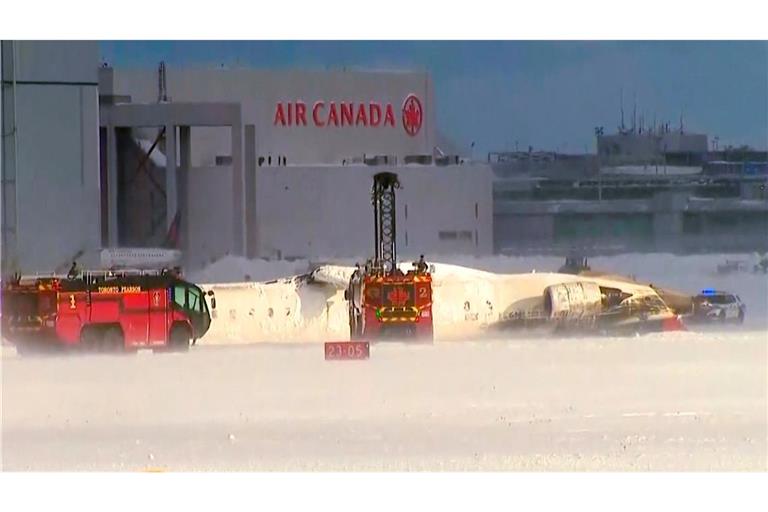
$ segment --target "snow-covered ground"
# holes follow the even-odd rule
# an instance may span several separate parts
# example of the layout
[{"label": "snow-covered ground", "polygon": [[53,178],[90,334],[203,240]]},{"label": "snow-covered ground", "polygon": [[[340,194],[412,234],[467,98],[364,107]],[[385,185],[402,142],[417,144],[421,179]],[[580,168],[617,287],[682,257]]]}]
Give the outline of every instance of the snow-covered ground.
[{"label": "snow-covered ground", "polygon": [[325,362],[321,345],[259,345],[228,347],[196,347],[188,354],[112,356],[78,356],[41,359],[3,359],[2,463],[5,470],[661,470],[766,470],[766,335],[761,331],[733,334],[668,333],[631,339],[598,338],[452,343],[423,346],[374,344],[370,360]]},{"label": "snow-covered ground", "polygon": [[[768,280],[765,275],[741,274],[718,276],[715,269],[725,256],[678,256],[658,254],[616,256],[591,259],[592,268],[634,275],[648,282],[692,292],[708,286],[738,293],[750,307],[746,324],[738,328],[656,334],[633,338],[506,339],[417,346],[374,344],[370,361],[324,362],[322,345],[314,344],[225,346],[197,345],[187,354],[140,354],[129,356],[79,356],[23,359],[4,349],[2,357],[2,469],[77,470],[527,470],[554,469],[630,470],[767,469],[768,363]],[[208,268],[210,281],[241,281],[240,272],[251,272],[253,281],[305,272],[307,262],[273,263],[239,261]],[[557,270],[561,258],[444,258],[443,262],[503,273]]]}]

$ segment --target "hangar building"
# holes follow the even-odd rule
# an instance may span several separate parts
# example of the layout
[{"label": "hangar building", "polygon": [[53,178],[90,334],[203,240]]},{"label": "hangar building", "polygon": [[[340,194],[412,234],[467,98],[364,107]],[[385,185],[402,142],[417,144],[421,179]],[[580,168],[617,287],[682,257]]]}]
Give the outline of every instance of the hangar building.
[{"label": "hangar building", "polygon": [[403,257],[445,254],[489,254],[493,248],[492,174],[488,165],[467,163],[435,127],[435,102],[430,75],[422,72],[270,70],[208,68],[169,68],[121,69],[98,64],[98,47],[96,42],[3,42],[3,268],[30,272],[59,270],[83,255],[103,247],[155,247],[173,244],[183,250],[186,266],[192,270],[227,254],[266,258],[362,258],[373,252],[373,231],[370,199],[371,175],[385,170],[399,173],[402,186],[398,199],[398,243]]}]

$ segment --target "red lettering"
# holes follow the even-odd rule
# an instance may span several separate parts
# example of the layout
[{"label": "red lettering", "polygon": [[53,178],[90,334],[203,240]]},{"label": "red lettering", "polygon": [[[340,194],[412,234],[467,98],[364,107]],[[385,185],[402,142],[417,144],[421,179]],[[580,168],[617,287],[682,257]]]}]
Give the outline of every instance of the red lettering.
[{"label": "red lettering", "polygon": [[393,127],[395,126],[395,120],[392,105],[387,103],[385,117],[384,121],[384,125],[388,124]]},{"label": "red lettering", "polygon": [[338,126],[338,116],[336,106],[334,102],[330,102],[330,107],[329,109],[330,111],[328,119],[328,125],[333,124],[334,126]]},{"label": "red lettering", "polygon": [[[327,116],[325,112],[326,106],[325,101],[315,101],[312,107],[312,120],[314,125],[318,127],[331,126],[369,126],[373,127],[384,126],[394,127],[396,123],[393,106],[389,102],[384,107],[381,103],[373,102],[356,104],[344,102],[337,103],[329,102]],[[301,100],[293,102],[277,102],[275,110],[273,124],[283,126],[307,126],[307,104]]]},{"label": "red lettering", "polygon": [[370,113],[369,117],[370,121],[370,126],[375,127],[380,125],[382,112],[381,111],[381,106],[377,103],[370,102],[369,107]]},{"label": "red lettering", "polygon": [[363,126],[367,126],[368,124],[366,113],[365,105],[361,102],[358,107],[357,115],[355,124],[358,125],[362,124]]},{"label": "red lettering", "polygon": [[341,120],[341,126],[349,125],[353,125],[353,104],[346,104],[345,102],[341,102],[340,106]]},{"label": "red lettering", "polygon": [[296,123],[297,127],[300,124],[306,126],[307,122],[306,121],[306,104],[302,101],[296,101]]},{"label": "red lettering", "polygon": [[314,102],[312,113],[314,124],[321,127],[325,125],[318,116],[320,108],[324,108],[324,102],[320,101]]},{"label": "red lettering", "polygon": [[283,106],[282,102],[277,102],[276,109],[273,124],[276,125],[281,124],[279,125],[285,126],[286,124]]}]

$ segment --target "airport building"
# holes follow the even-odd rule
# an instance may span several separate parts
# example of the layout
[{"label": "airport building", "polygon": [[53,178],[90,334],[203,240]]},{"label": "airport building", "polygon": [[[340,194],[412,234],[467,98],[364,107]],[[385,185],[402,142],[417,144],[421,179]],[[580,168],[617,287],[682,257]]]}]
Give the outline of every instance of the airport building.
[{"label": "airport building", "polygon": [[[430,77],[424,73],[347,71],[269,71],[246,69],[168,69],[163,66],[152,70],[100,69],[101,129],[107,155],[115,154],[114,162],[107,162],[106,182],[118,181],[116,208],[107,208],[103,222],[110,245],[156,245],[179,214],[180,240],[188,266],[198,267],[226,254],[265,258],[317,258],[362,257],[373,251],[373,230],[370,194],[373,173],[394,169],[403,184],[398,197],[398,245],[404,256],[453,253],[488,254],[492,249],[492,187],[488,166],[473,166],[439,148],[434,118],[434,101]],[[146,173],[142,167],[148,160],[158,167]],[[158,184],[140,178],[154,176]]]},{"label": "airport building", "polygon": [[[488,254],[492,252],[492,177],[487,164],[472,165],[451,149],[435,125],[435,104],[430,75],[420,72],[328,71],[270,71],[247,69],[186,68],[116,69],[97,63],[97,44],[4,42],[3,81],[4,134],[9,126],[13,134],[3,140],[4,158],[16,164],[4,172],[4,206],[17,215],[3,215],[3,248],[9,256],[7,266],[33,272],[58,268],[85,253],[101,247],[157,247],[172,243],[182,249],[187,268],[197,268],[225,255],[267,258],[361,258],[373,253],[373,218],[370,197],[373,173],[384,171],[398,172],[402,186],[398,195],[398,245],[402,258],[444,254]],[[45,79],[55,107],[39,102],[38,91]],[[45,58],[56,58],[59,64],[47,67],[45,77],[30,76],[28,69],[45,68]],[[34,158],[46,161],[39,167]]]},{"label": "airport building", "polygon": [[575,155],[541,151],[490,153],[487,160],[494,173],[494,250],[503,253],[566,253],[574,250],[590,254],[639,251],[673,252],[678,253],[768,251],[768,153],[746,148],[708,150],[708,136],[701,134],[689,133],[681,126],[673,130],[667,125],[645,129],[620,129],[617,133],[604,135],[601,128],[596,129],[596,153]]},{"label": "airport building", "polygon": [[157,66],[129,70],[100,63],[97,42],[2,42],[2,146],[2,271],[51,272],[104,247],[176,247],[182,249],[186,267],[193,270],[227,254],[256,258],[363,258],[373,253],[373,226],[370,196],[373,173],[397,171],[402,185],[397,198],[398,246],[402,257],[530,252],[563,254],[577,248],[589,253],[612,251],[668,251],[679,252],[768,250],[768,159],[764,150],[708,150],[708,136],[665,128],[604,135],[596,130],[596,153],[572,155],[536,150],[494,153],[473,162],[443,135],[435,122],[438,105],[430,74],[416,71],[310,70],[270,70]]},{"label": "airport building", "polygon": [[3,270],[48,271],[80,256],[84,250],[98,247],[101,243],[99,232],[100,198],[98,131],[99,123],[98,92],[98,46],[91,42],[3,42],[0,53],[2,141],[0,145],[0,162],[2,173],[1,217],[2,227],[2,256]]}]

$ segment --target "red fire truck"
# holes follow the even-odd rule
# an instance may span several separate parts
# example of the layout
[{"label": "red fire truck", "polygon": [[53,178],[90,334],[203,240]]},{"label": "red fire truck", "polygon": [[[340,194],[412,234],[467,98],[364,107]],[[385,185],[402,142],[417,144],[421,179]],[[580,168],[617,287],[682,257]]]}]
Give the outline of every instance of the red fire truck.
[{"label": "red fire truck", "polygon": [[361,269],[356,270],[344,295],[349,302],[350,336],[352,340],[398,339],[431,341],[433,337],[432,296],[432,277],[423,259],[414,265],[414,269],[404,273],[397,267],[395,191],[400,185],[397,175],[389,172],[375,174],[373,189],[375,256]]},{"label": "red fire truck", "polygon": [[433,336],[431,284],[431,276],[427,273],[420,273],[414,270],[403,274],[398,271],[394,274],[370,272],[364,276],[360,285],[361,291],[361,299],[358,307],[352,300],[351,327],[351,340],[385,339],[389,338],[431,340]]},{"label": "red fire truck", "polygon": [[76,276],[50,277],[14,278],[3,284],[2,295],[2,334],[23,353],[73,348],[102,352],[128,351],[143,348],[174,350],[185,350],[208,330],[211,319],[204,292],[197,286],[168,271],[111,271],[84,272]]}]

